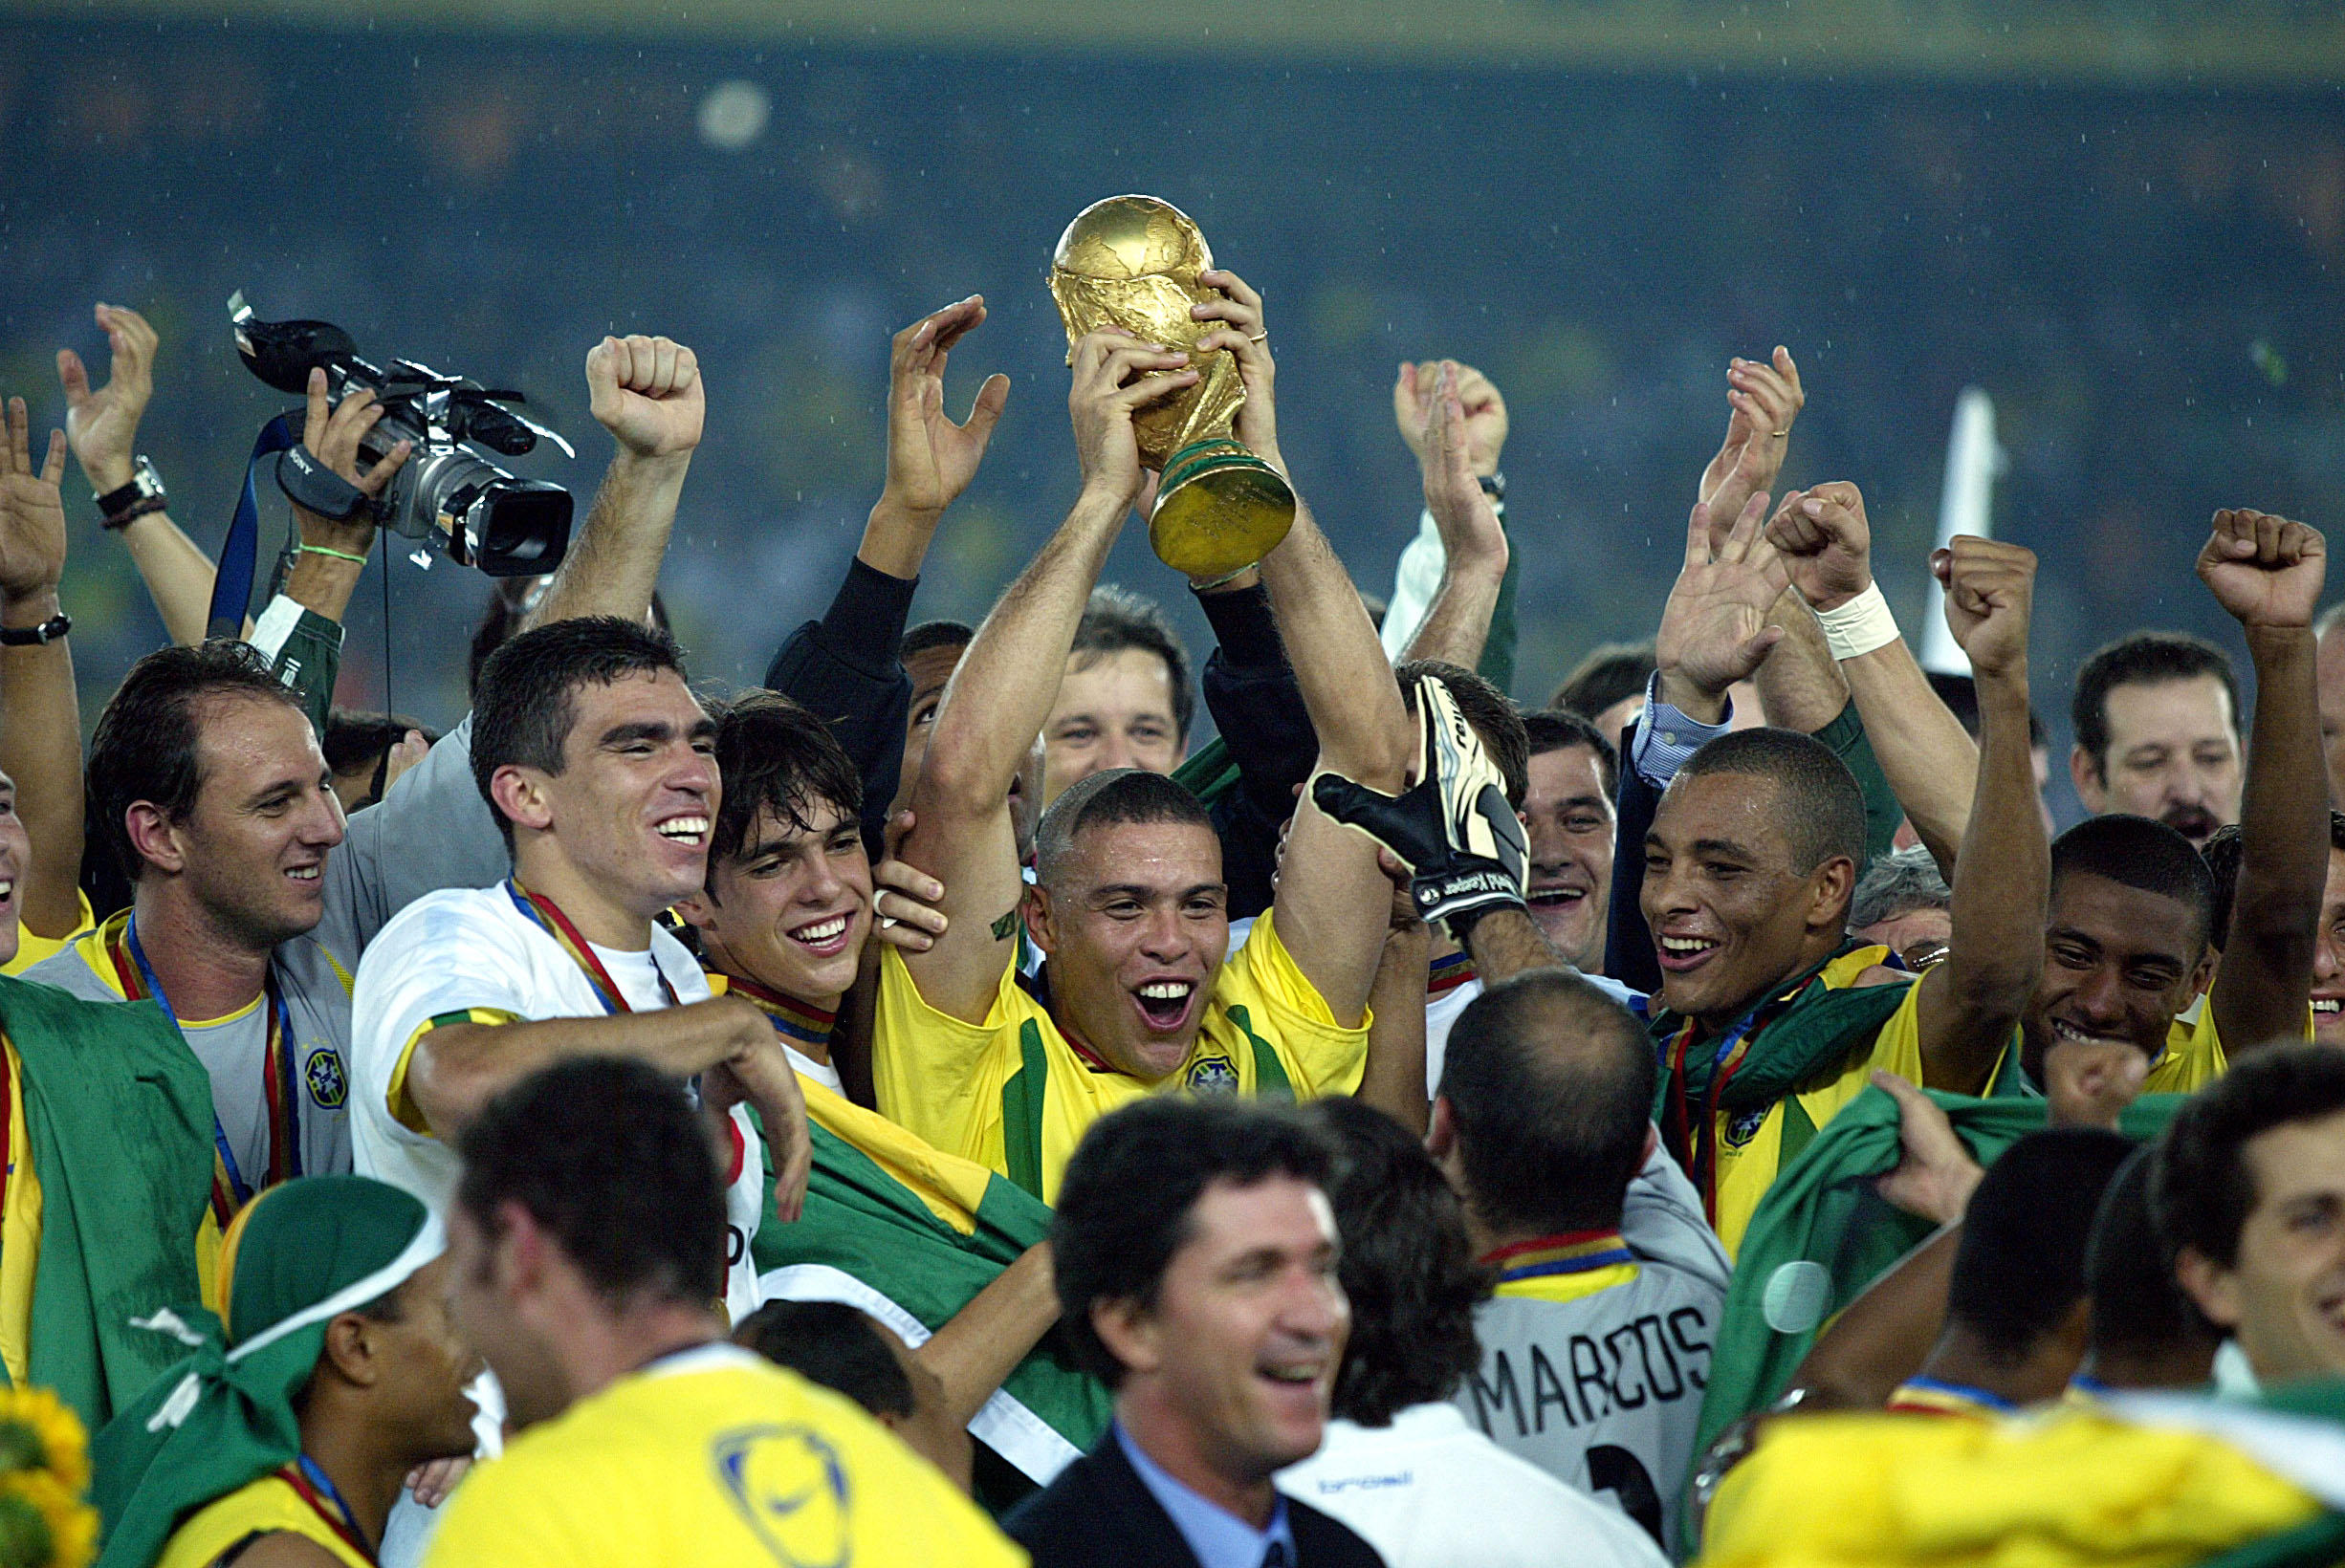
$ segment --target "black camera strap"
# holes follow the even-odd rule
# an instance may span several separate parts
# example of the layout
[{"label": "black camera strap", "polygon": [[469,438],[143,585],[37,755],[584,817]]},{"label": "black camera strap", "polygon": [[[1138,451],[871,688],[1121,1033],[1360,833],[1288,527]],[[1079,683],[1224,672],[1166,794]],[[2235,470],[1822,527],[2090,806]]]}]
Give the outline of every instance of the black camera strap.
[{"label": "black camera strap", "polygon": [[241,498],[218,554],[214,587],[208,614],[207,637],[235,639],[242,638],[258,555],[259,506],[253,472],[263,458],[296,447],[299,444],[288,415],[278,415],[267,423],[259,432],[248,462]]},{"label": "black camera strap", "polygon": [[365,492],[323,465],[303,446],[297,445],[279,454],[275,471],[280,489],[298,507],[334,521],[347,521],[368,508],[370,501]]}]

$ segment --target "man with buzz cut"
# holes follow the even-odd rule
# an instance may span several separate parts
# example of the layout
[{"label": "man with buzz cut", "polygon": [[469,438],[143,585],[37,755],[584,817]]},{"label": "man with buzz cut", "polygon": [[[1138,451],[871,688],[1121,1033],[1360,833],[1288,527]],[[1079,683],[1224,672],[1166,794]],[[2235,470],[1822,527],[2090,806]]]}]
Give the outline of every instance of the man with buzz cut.
[{"label": "man with buzz cut", "polygon": [[785,1052],[762,1011],[741,997],[713,997],[699,967],[656,917],[704,885],[711,827],[722,793],[712,753],[714,724],[690,693],[676,646],[665,634],[632,621],[598,616],[537,628],[501,646],[483,667],[475,693],[471,758],[475,781],[512,845],[511,876],[489,887],[443,890],[418,900],[386,926],[362,964],[355,995],[358,1166],[445,1208],[457,1172],[450,1141],[498,1091],[548,1063],[581,1056],[627,1056],[682,1079],[695,1078],[729,1167],[726,1307],[737,1320],[759,1299],[749,1250],[762,1212],[764,1162],[743,1101],[755,1101],[783,1161],[777,1196],[781,1218],[796,1217],[805,1175],[804,1104]]},{"label": "man with buzz cut", "polygon": [[[1720,734],[1683,758],[1655,756],[1690,730],[1709,734],[1725,717],[1727,688],[1770,660],[1810,657],[1804,640],[1780,637],[1765,618],[1793,573],[1760,527],[1768,497],[1757,493],[1721,537],[1698,505],[1689,526],[1686,559],[1657,629],[1655,700],[1640,719],[1630,751],[1647,782],[1666,785],[1642,845],[1640,910],[1662,983],[1645,1007],[1663,1072],[1655,1108],[1664,1143],[1695,1185],[1731,1256],[1775,1175],[1883,1068],[1955,1094],[1983,1093],[2033,988],[2042,954],[2040,932],[2013,927],[1957,944],[1951,957],[1913,983],[1884,966],[1888,949],[1850,943],[1844,927],[1865,844],[1865,801],[1848,767],[1814,736],[1770,728]],[[2019,906],[2041,881],[2045,851],[2028,747],[2026,634],[2035,558],[2017,547],[1963,537],[1939,558],[1949,622],[1977,672],[1982,713],[1975,788],[1954,884],[1954,919]],[[1808,594],[1821,579],[1797,554]]]},{"label": "man with buzz cut", "polygon": [[[1070,403],[1085,488],[1061,530],[1001,599],[963,658],[934,727],[911,802],[916,818],[902,859],[942,882],[949,926],[929,952],[883,952],[873,1061],[879,1109],[934,1145],[994,1168],[1048,1203],[1083,1130],[1115,1105],[1164,1089],[1311,1096],[1355,1089],[1365,1069],[1367,1001],[1383,948],[1392,892],[1372,846],[1306,799],[1297,815],[1275,904],[1232,954],[1220,846],[1205,807],[1172,779],[1135,769],[1092,773],[1058,795],[1037,832],[1037,884],[1023,883],[1013,836],[1009,788],[1061,690],[1061,650],[1070,646],[1100,570],[1144,482],[1132,422],[1137,412],[1197,381],[1188,359],[1105,330],[1076,344]],[[1388,793],[1401,785],[1408,733],[1401,698],[1358,596],[1306,506],[1260,569],[1319,739],[1322,765]],[[1282,469],[1258,295],[1233,274],[1210,273],[1221,327],[1201,338],[1198,354],[1233,353],[1248,388],[1238,436]],[[1018,967],[1020,928],[1046,959],[1030,989]]]}]

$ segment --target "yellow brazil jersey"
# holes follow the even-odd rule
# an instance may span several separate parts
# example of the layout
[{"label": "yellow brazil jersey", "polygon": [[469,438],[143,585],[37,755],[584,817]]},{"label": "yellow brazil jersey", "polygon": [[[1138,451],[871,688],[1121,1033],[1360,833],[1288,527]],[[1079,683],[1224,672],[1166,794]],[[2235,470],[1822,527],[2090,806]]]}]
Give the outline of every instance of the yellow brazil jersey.
[{"label": "yellow brazil jersey", "polygon": [[[1830,1120],[1869,1086],[1872,1069],[1886,1069],[1919,1084],[1923,1077],[1918,1030],[1918,984],[1908,984],[1903,1001],[1874,1037],[1869,1050],[1857,1050],[1833,1077],[1806,1092],[1784,1097],[1758,1113],[1718,1113],[1715,1228],[1730,1257],[1737,1252],[1741,1239],[1760,1203],[1785,1165],[1796,1157]],[[1821,976],[1829,989],[1841,990],[1883,959],[1886,949],[1875,946],[1850,953],[1828,964]]]},{"label": "yellow brazil jersey", "polygon": [[847,1400],[721,1341],[670,1357],[625,1377],[514,1440],[502,1457],[480,1466],[456,1492],[427,1550],[427,1568],[639,1568],[651,1564],[756,1568],[850,1563],[856,1568],[1022,1568],[1026,1556],[936,1470]]},{"label": "yellow brazil jersey", "polygon": [[77,893],[78,912],[76,926],[63,937],[53,939],[40,936],[19,926],[18,948],[13,957],[0,966],[0,974],[15,976],[59,952],[95,927],[94,913],[85,894]]},{"label": "yellow brazil jersey", "polygon": [[[2167,1048],[2152,1066],[2143,1083],[2143,1093],[2193,1093],[2220,1077],[2228,1069],[2226,1053],[2215,1022],[2209,997],[2203,993],[2191,1006],[2174,1019],[2169,1028]],[[2311,1043],[2313,1038],[2313,1018],[2308,1002],[2301,1043]]]},{"label": "yellow brazil jersey", "polygon": [[1068,1041],[1040,1001],[1024,989],[1013,962],[1006,962],[995,1001],[983,1024],[968,1024],[927,1006],[896,948],[884,948],[873,1055],[879,1111],[936,1147],[987,1165],[1047,1202],[1054,1202],[1063,1168],[1086,1128],[1108,1111],[1151,1092],[1183,1089],[1305,1099],[1356,1091],[1366,1064],[1367,1028],[1344,1029],[1280,940],[1271,914],[1265,912],[1218,971],[1198,1037],[1181,1067],[1155,1085],[1087,1060]]},{"label": "yellow brazil jersey", "polygon": [[372,1560],[344,1540],[324,1516],[278,1474],[271,1474],[219,1498],[193,1514],[172,1534],[154,1568],[208,1568],[229,1550],[257,1534],[291,1534],[314,1544],[338,1561],[353,1568],[372,1568]]}]

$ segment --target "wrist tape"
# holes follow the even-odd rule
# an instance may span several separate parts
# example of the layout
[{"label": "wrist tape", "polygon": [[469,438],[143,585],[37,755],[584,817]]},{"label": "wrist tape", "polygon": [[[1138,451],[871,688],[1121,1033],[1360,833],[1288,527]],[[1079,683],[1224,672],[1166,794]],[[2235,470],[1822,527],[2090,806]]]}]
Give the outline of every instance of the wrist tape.
[{"label": "wrist tape", "polygon": [[1898,626],[1876,583],[1836,608],[1815,612],[1835,661],[1856,659],[1899,639]]}]

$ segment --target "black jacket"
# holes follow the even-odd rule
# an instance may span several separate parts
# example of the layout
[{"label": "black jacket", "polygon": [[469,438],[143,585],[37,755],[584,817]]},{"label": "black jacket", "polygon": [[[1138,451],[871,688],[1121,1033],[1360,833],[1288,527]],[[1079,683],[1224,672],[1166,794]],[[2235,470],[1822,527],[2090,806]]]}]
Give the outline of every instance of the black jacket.
[{"label": "black jacket", "polygon": [[[1021,1503],[1002,1520],[1003,1530],[1029,1552],[1036,1568],[1200,1568],[1184,1536],[1128,1461],[1111,1428],[1087,1455],[1069,1466],[1046,1489]],[[1299,1568],[1383,1568],[1383,1558],[1348,1526],[1290,1496],[1285,1503]]]},{"label": "black jacket", "polygon": [[897,658],[917,579],[901,579],[876,570],[855,558],[826,616],[800,625],[777,652],[766,672],[765,686],[798,701],[824,721],[859,772],[865,792],[861,824],[867,850],[875,864],[882,857],[888,812],[898,787],[911,686]]}]

